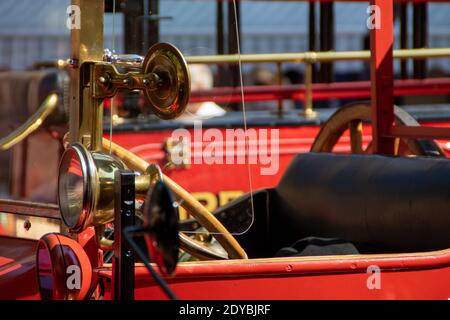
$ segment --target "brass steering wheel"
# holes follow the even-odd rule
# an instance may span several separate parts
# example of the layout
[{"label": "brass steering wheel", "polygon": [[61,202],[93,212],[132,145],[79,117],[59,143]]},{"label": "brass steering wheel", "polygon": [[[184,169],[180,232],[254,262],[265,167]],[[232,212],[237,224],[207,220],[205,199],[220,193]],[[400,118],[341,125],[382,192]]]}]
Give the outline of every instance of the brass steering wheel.
[{"label": "brass steering wheel", "polygon": [[[164,182],[171,190],[177,198],[182,199],[181,206],[199,222],[207,231],[211,233],[224,249],[228,253],[227,257],[210,249],[200,242],[194,240],[180,232],[180,244],[182,249],[195,256],[202,259],[247,259],[247,254],[234,237],[213,214],[209,211],[187,191],[167,176],[163,175]],[[146,173],[151,165],[140,157],[122,147],[103,138],[102,144],[104,150],[109,150],[111,145],[111,152],[118,157],[131,169],[138,171],[142,173]]]}]

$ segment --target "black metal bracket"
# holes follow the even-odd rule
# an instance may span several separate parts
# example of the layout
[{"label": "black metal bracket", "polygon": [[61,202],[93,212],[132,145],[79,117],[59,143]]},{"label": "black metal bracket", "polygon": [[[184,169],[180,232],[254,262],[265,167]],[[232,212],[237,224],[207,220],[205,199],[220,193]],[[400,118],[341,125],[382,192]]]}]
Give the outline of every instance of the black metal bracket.
[{"label": "black metal bracket", "polygon": [[135,263],[135,255],[134,251],[124,236],[124,229],[135,225],[135,172],[127,170],[117,170],[115,176],[115,198],[114,202],[115,206],[114,241],[113,276],[113,300],[134,300],[135,275],[134,265]]}]

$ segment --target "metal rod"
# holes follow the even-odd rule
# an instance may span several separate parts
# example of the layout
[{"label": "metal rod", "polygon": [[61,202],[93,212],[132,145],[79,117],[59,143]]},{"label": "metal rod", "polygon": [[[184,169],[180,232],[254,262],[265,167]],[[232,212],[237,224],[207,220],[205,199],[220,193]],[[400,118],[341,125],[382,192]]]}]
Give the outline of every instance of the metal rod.
[{"label": "metal rod", "polygon": [[316,114],[313,110],[313,106],[312,87],[312,64],[310,63],[306,63],[305,68],[305,92],[304,107],[303,114],[305,118],[313,118],[317,115]]},{"label": "metal rod", "polygon": [[[244,54],[240,56],[242,63],[276,63],[280,65],[285,62],[290,62],[305,63],[305,94],[304,117],[313,118],[316,114],[312,109],[313,102],[312,92],[313,74],[313,64],[317,62],[330,61],[370,60],[372,54],[367,50],[363,51],[320,52],[289,53],[273,54]],[[402,60],[409,59],[439,58],[446,57],[450,57],[450,48],[429,48],[424,49],[402,49],[393,51],[393,58]],[[209,56],[192,56],[186,58],[189,64],[216,64],[221,65],[239,62],[239,55],[211,55]]]},{"label": "metal rod", "polygon": [[[325,52],[282,53],[268,54],[241,54],[241,61],[244,63],[271,63],[296,62],[300,63],[304,62],[308,62],[312,63],[326,61],[340,61],[363,60],[370,60],[370,51],[366,50],[360,51],[347,51]],[[421,49],[408,49],[394,50],[394,59],[416,59],[441,58],[450,57],[450,48],[425,48]],[[186,58],[188,63],[193,64],[224,64],[237,63],[239,60],[239,56],[235,54],[229,54],[227,55],[217,55],[191,56]]]}]

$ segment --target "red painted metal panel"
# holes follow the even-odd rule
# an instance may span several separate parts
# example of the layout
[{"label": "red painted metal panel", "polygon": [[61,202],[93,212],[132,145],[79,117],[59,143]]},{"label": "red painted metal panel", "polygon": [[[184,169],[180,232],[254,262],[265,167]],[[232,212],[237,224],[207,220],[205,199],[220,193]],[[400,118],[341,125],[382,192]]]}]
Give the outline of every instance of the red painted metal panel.
[{"label": "red painted metal panel", "polygon": [[[218,192],[230,190],[249,191],[248,179],[241,179],[247,176],[247,165],[221,165],[191,164],[187,169],[168,169],[164,160],[163,141],[171,136],[171,131],[142,131],[140,132],[118,132],[113,135],[113,141],[134,152],[149,162],[156,162],[162,167],[165,173],[191,192],[211,192],[217,194]],[[319,125],[310,125],[294,127],[279,127],[280,146],[279,153],[280,160],[278,174],[271,176],[261,176],[260,171],[261,164],[251,165],[251,169],[253,188],[272,187],[276,185],[293,157],[299,153],[309,152],[311,145],[320,129]],[[350,140],[348,130],[338,142],[333,151],[339,153],[350,153]],[[371,125],[363,125],[363,148],[371,141]],[[427,126],[438,126],[450,129],[450,122],[431,122],[421,124]],[[437,141],[448,157],[450,155],[450,150],[447,146],[449,140],[444,139]],[[214,175],[214,180],[209,179]]]},{"label": "red painted metal panel", "polygon": [[[242,263],[235,261],[219,262],[185,263],[178,266],[175,278],[167,279],[175,293],[182,299],[443,299],[447,300],[450,296],[450,252],[433,252],[428,255],[413,255],[398,257],[368,257],[360,258],[356,256],[340,257],[332,257],[325,261],[297,258],[290,260],[269,259],[265,261],[255,260]],[[136,299],[161,299],[165,298],[144,267],[136,267]],[[366,283],[372,274],[367,272],[368,266],[377,266],[380,270],[380,289],[369,289]],[[110,277],[111,271],[100,271],[101,276]]]},{"label": "red painted metal panel", "polygon": [[19,239],[6,237],[0,237],[0,300],[23,300],[39,299],[35,268],[35,251],[37,246],[37,242],[32,240]]},{"label": "red painted metal panel", "polygon": [[374,25],[370,32],[371,50],[371,71],[372,93],[372,114],[373,140],[374,152],[384,154],[394,154],[394,139],[386,136],[394,123],[393,106],[394,102],[393,97],[393,11],[393,0],[371,0],[374,12]]},{"label": "red painted metal panel", "polygon": [[[313,84],[313,100],[325,100],[347,98],[365,99],[371,97],[371,85],[370,81],[355,81],[351,82],[323,83]],[[450,78],[436,78],[432,79],[408,80],[394,80],[394,96],[441,95],[446,94],[450,94]],[[282,86],[248,86],[244,87],[245,98],[247,102],[272,101],[283,99],[286,100],[298,100],[303,101],[305,97],[305,89],[304,85],[284,85]],[[190,102],[200,102],[213,101],[217,103],[228,103],[239,102],[242,100],[241,93],[230,87],[220,87],[209,90],[195,91],[191,93]]]}]

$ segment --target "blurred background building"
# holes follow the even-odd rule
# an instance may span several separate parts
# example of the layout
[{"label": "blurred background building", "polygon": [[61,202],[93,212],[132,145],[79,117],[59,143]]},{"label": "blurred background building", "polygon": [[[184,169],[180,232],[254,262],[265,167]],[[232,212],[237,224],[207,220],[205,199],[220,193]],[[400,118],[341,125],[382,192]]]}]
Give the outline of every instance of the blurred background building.
[{"label": "blurred background building", "polygon": [[[37,61],[52,60],[69,57],[69,31],[66,27],[66,10],[70,0],[0,0],[0,69],[26,69]],[[241,48],[243,53],[304,52],[308,47],[308,2],[260,1],[243,1],[241,9]],[[162,18],[160,28],[160,39],[175,44],[187,55],[216,53],[216,4],[214,0],[159,0],[159,13]],[[358,50],[363,48],[366,34],[367,3],[335,3],[336,50]],[[428,11],[429,30],[429,47],[450,47],[450,3],[430,3]],[[123,49],[123,20],[120,13],[116,15],[115,22],[115,50],[120,53]],[[338,62],[335,67],[336,73],[361,71],[363,66],[362,62]],[[429,70],[440,70],[445,73],[450,73],[450,59],[433,59],[428,62]],[[112,47],[112,14],[107,14],[105,22],[106,47]],[[412,20],[412,11],[408,16]]]}]

